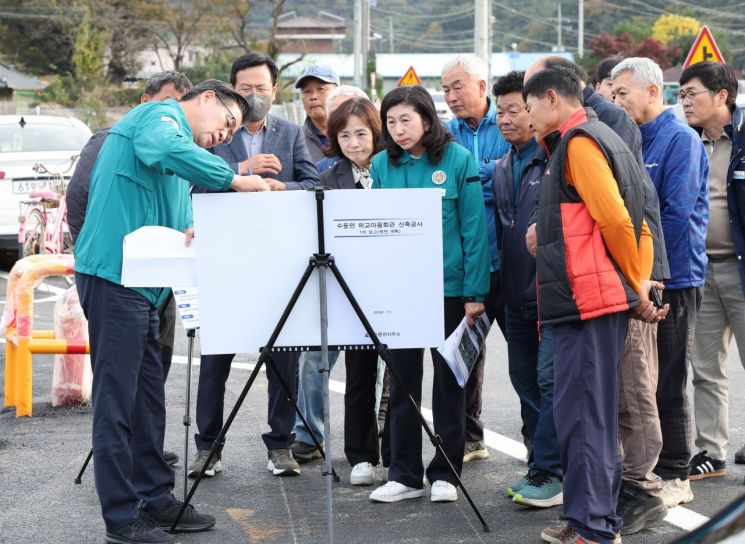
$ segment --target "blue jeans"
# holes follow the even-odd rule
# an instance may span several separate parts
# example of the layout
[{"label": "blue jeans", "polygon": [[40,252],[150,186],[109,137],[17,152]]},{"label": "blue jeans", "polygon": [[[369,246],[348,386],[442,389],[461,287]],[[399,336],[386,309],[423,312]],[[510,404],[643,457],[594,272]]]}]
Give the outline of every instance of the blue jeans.
[{"label": "blue jeans", "polygon": [[537,312],[535,308],[521,309],[507,307],[505,315],[509,373],[512,384],[520,399],[522,418],[532,442],[532,455],[528,461],[531,468],[548,472],[560,477],[562,473],[559,447],[554,419],[553,404],[554,378],[552,326],[542,324],[539,338],[537,320]]},{"label": "blue jeans", "polygon": [[[319,370],[321,363],[321,351],[309,351],[301,354],[299,362],[298,407],[306,419],[308,425],[320,444],[324,444],[323,382],[323,378]],[[296,417],[294,432],[296,441],[312,445],[314,442],[299,417]],[[333,368],[340,354],[338,351],[329,351],[328,355],[330,370]]]}]

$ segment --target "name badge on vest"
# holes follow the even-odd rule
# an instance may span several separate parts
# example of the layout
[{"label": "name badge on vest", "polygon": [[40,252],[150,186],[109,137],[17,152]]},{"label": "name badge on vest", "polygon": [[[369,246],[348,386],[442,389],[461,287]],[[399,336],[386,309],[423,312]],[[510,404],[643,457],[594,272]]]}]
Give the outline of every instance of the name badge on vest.
[{"label": "name badge on vest", "polygon": [[745,180],[745,171],[734,171],[733,174],[733,179],[738,180]]}]

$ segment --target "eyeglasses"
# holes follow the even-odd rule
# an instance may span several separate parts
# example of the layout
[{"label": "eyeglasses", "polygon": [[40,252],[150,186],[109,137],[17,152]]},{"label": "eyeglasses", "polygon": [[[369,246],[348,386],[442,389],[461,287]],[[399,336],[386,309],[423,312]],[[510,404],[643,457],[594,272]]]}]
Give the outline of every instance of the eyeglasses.
[{"label": "eyeglasses", "polygon": [[225,109],[227,113],[226,122],[226,126],[228,130],[228,135],[226,139],[222,143],[228,144],[232,141],[235,129],[237,125],[237,120],[219,94],[215,94],[216,97]]},{"label": "eyeglasses", "polygon": [[687,100],[692,101],[695,96],[700,94],[709,93],[709,90],[705,90],[696,92],[689,90],[690,91],[682,92],[678,93],[677,97],[679,102],[683,103]]}]

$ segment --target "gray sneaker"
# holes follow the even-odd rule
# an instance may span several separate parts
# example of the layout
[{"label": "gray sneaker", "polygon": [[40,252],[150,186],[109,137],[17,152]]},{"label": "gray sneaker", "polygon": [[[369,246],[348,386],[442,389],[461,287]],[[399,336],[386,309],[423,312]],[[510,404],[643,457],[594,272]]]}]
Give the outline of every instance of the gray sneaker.
[{"label": "gray sneaker", "polygon": [[267,469],[277,476],[294,476],[300,474],[300,467],[293,457],[291,450],[288,448],[284,449],[268,450],[268,455],[269,459]]},{"label": "gray sneaker", "polygon": [[486,459],[490,456],[483,440],[478,441],[466,441],[465,446],[463,461],[465,463],[473,460]]},{"label": "gray sneaker", "polygon": [[[188,477],[193,478],[197,477],[209,456],[210,450],[198,450],[196,456],[190,465],[188,471]],[[221,454],[217,453],[212,459],[206,469],[204,475],[206,477],[214,477],[217,473],[222,472],[223,468],[221,462]]]}]

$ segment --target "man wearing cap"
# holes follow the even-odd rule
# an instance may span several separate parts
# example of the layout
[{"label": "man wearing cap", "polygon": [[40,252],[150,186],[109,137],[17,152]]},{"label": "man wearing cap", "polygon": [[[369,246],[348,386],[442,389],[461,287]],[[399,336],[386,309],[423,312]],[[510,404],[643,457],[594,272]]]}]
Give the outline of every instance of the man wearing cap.
[{"label": "man wearing cap", "polygon": [[295,84],[295,88],[300,90],[300,96],[307,116],[303,126],[303,130],[308,150],[313,161],[317,163],[326,157],[323,149],[329,144],[326,134],[326,126],[328,117],[326,108],[328,95],[341,83],[337,74],[331,67],[323,65],[312,65],[307,67]]}]

